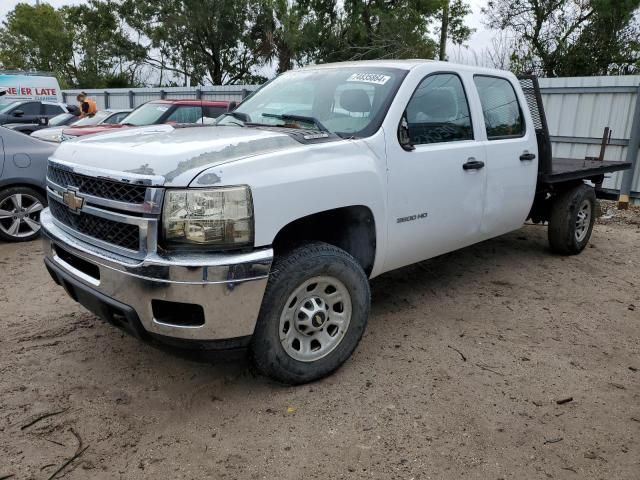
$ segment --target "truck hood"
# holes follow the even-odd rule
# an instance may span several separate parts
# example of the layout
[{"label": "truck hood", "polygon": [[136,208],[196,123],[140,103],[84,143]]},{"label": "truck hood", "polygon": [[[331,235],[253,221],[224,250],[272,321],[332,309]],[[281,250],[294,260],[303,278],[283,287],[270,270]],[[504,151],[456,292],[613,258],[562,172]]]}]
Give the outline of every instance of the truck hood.
[{"label": "truck hood", "polygon": [[122,130],[117,132],[65,141],[58,148],[50,160],[78,167],[78,171],[85,170],[99,170],[105,175],[115,178],[122,176],[132,179],[148,180],[153,185],[179,187],[187,186],[203,170],[240,159],[303,146],[287,134],[253,128],[226,126],[175,128],[168,125],[158,125],[133,129]]}]

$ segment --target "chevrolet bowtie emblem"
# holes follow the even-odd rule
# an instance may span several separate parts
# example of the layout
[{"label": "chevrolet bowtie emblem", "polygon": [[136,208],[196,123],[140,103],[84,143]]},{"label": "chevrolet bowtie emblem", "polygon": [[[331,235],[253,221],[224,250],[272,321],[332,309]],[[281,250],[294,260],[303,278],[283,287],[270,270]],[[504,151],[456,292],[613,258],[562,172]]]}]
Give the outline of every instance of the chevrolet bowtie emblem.
[{"label": "chevrolet bowtie emblem", "polygon": [[76,195],[75,191],[65,191],[62,196],[63,202],[68,208],[74,212],[78,212],[82,207],[84,203],[84,199]]}]

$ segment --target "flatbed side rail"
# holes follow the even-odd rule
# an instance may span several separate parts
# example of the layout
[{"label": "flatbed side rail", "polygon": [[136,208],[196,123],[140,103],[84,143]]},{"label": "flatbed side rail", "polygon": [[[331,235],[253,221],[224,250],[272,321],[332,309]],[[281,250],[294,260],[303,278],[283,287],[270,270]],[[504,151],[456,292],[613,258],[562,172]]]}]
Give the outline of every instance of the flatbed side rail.
[{"label": "flatbed side rail", "polygon": [[538,166],[539,174],[545,175],[552,173],[552,149],[550,136],[539,85],[538,78],[532,75],[524,75],[518,77],[530,111],[532,116],[535,128],[538,147],[539,161]]}]

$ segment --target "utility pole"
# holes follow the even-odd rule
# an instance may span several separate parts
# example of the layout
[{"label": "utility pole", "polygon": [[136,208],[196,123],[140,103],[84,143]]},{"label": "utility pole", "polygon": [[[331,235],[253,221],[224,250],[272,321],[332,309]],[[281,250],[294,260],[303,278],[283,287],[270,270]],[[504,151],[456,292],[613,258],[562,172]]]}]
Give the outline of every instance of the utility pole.
[{"label": "utility pole", "polygon": [[442,19],[441,30],[440,42],[439,55],[439,60],[444,61],[446,60],[446,44],[448,35],[449,17],[449,6],[450,0],[444,0],[443,3]]}]

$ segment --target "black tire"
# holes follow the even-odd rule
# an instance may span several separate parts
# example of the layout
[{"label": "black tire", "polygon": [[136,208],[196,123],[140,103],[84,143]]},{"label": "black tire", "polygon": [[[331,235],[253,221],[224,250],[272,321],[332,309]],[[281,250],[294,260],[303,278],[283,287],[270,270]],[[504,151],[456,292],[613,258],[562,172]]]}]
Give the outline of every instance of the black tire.
[{"label": "black tire", "polygon": [[[367,324],[370,308],[370,291],[368,279],[362,268],[353,257],[346,252],[334,246],[315,241],[296,248],[276,259],[272,268],[255,331],[252,340],[251,351],[254,364],[261,373],[280,382],[288,384],[300,384],[309,382],[325,377],[341,366],[351,355],[359,343]],[[330,353],[319,359],[312,361],[302,361],[295,359],[287,353],[280,340],[280,318],[291,295],[306,281],[316,277],[328,277],[338,279],[348,291],[351,303],[351,317],[347,328],[341,339]]]},{"label": "black tire", "polygon": [[[552,252],[564,255],[572,255],[579,254],[589,242],[596,216],[596,198],[594,188],[582,184],[559,195],[552,205],[548,231],[548,238]],[[590,205],[590,214],[585,232],[581,235],[577,235],[578,214],[587,203]]]},{"label": "black tire", "polygon": [[[11,205],[15,206],[10,198],[18,194],[23,195],[25,200],[23,206],[27,207],[31,205],[31,198],[40,203],[43,207],[47,206],[46,198],[37,190],[29,187],[18,186],[20,187],[11,187],[0,191],[0,210],[7,211]],[[14,219],[12,218],[0,218],[0,240],[11,242],[24,242],[36,239],[40,234],[40,229],[28,235],[28,231],[31,227],[22,221],[17,234],[12,235],[10,229]],[[35,220],[39,224],[39,218],[41,210],[33,214],[27,215],[30,220]]]}]

